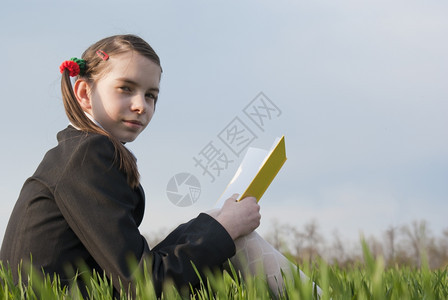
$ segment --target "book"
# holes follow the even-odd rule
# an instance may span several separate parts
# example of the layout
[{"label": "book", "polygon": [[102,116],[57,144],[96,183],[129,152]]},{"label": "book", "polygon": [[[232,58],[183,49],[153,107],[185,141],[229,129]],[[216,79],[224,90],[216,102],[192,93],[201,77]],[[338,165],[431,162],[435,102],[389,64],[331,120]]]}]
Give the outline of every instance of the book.
[{"label": "book", "polygon": [[276,138],[270,150],[251,147],[249,147],[237,171],[216,203],[216,207],[221,207],[226,200],[234,194],[239,194],[238,201],[246,197],[251,196],[255,197],[259,201],[271,183],[282,167],[286,160],[285,138],[283,136],[279,138]]}]

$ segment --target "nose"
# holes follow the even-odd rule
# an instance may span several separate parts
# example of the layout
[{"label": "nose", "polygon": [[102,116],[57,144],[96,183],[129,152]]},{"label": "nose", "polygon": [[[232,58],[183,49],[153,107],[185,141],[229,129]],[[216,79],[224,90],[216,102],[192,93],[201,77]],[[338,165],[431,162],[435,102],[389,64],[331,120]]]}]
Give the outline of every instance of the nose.
[{"label": "nose", "polygon": [[143,114],[147,111],[148,107],[148,104],[145,98],[145,95],[143,95],[137,94],[139,95],[135,95],[132,99],[131,105],[131,109],[133,112],[137,112],[139,114]]}]

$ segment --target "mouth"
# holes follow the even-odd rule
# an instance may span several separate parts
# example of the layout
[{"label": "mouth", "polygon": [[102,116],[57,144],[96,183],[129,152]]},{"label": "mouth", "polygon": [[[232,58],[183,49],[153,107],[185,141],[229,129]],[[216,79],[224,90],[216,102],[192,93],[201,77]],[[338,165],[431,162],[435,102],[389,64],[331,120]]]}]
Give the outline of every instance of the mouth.
[{"label": "mouth", "polygon": [[140,122],[142,121],[134,120],[123,120],[124,124],[132,128],[140,128],[144,127],[144,123]]}]

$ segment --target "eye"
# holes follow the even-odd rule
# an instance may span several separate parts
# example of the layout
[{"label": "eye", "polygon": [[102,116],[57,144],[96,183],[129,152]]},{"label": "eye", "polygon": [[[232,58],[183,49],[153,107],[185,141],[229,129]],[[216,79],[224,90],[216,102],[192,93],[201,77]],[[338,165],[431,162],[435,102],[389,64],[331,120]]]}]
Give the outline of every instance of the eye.
[{"label": "eye", "polygon": [[124,92],[131,92],[131,88],[127,86],[123,86],[119,87],[119,91],[120,90]]},{"label": "eye", "polygon": [[158,96],[156,94],[152,93],[149,93],[145,95],[146,98],[152,100],[157,101]]}]

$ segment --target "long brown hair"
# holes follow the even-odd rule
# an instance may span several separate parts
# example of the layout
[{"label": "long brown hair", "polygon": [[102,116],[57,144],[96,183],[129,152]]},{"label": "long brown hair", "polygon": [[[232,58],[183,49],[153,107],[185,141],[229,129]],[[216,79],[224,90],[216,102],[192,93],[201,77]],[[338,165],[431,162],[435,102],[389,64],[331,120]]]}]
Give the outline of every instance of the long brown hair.
[{"label": "long brown hair", "polygon": [[[116,138],[103,129],[92,122],[86,115],[79,104],[75,96],[69,74],[69,72],[66,68],[62,74],[61,87],[63,101],[66,113],[70,122],[80,130],[104,135],[108,137],[115,147],[115,162],[121,171],[126,174],[128,184],[133,188],[137,188],[139,184],[139,173],[137,167],[136,160],[132,153]],[[160,60],[157,54],[149,44],[138,36],[128,34],[126,35],[117,35],[108,37],[101,40],[92,45],[82,54],[82,58],[86,63],[86,67],[82,74],[77,77],[82,78],[94,84],[99,79],[106,73],[109,65],[96,52],[101,50],[111,56],[130,51],[134,51],[139,54],[147,58],[161,67]]]}]

